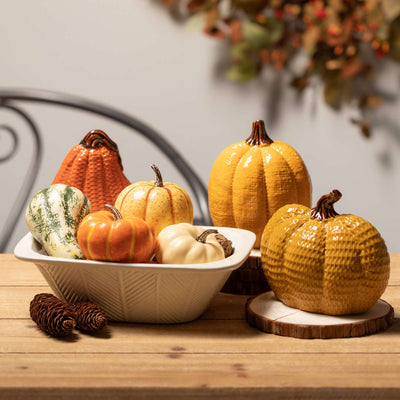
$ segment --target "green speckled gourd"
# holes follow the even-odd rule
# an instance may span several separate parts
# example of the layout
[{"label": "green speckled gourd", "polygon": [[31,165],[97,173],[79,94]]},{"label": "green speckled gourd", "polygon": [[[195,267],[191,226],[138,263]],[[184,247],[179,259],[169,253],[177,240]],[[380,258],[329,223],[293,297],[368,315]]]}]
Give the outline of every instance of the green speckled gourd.
[{"label": "green speckled gourd", "polygon": [[84,195],[82,191],[76,188],[62,184],[54,184],[38,192],[32,199],[26,210],[25,216],[28,227],[33,237],[43,246],[47,253],[51,256],[75,259],[83,258],[83,255],[78,244],[76,236],[78,227],[81,221],[87,214],[91,212],[91,205],[89,199]]}]

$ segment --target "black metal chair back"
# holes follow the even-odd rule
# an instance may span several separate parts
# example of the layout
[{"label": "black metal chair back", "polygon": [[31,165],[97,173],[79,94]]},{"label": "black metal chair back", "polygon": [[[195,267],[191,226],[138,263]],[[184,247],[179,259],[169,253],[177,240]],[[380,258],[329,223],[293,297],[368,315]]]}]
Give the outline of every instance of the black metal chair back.
[{"label": "black metal chair back", "polygon": [[[27,173],[20,193],[5,223],[0,236],[0,252],[4,252],[8,244],[18,219],[26,206],[27,202],[36,179],[43,155],[42,135],[33,119],[20,107],[20,103],[29,102],[51,104],[80,110],[99,115],[122,124],[130,128],[136,133],[142,135],[162,151],[177,169],[192,190],[194,199],[198,206],[200,216],[196,218],[195,223],[202,225],[213,225],[209,214],[207,189],[197,174],[189,164],[173,146],[159,133],[146,124],[132,116],[118,110],[94,101],[71,95],[51,91],[28,89],[0,89],[0,108],[9,109],[23,119],[29,127],[34,139],[34,156],[32,164]],[[12,139],[12,150],[0,159],[0,163],[10,159],[18,147],[19,140],[17,132],[10,126],[0,124],[0,129],[7,131]]]}]

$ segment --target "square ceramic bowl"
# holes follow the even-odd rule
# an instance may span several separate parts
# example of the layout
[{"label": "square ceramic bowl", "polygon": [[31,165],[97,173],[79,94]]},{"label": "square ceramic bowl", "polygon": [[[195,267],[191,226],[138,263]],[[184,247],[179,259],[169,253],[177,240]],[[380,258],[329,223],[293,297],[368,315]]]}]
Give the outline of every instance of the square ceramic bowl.
[{"label": "square ceramic bowl", "polygon": [[116,263],[51,257],[44,254],[39,243],[29,233],[23,237],[15,247],[14,253],[17,258],[34,263],[40,271],[57,297],[71,304],[77,301],[88,300],[102,307],[111,321],[154,323],[180,323],[196,319],[205,311],[214,297],[221,289],[232,271],[240,267],[246,260],[255,242],[255,234],[249,231],[233,228],[217,227],[217,231],[232,241],[234,253],[225,259],[207,263],[187,264]]}]

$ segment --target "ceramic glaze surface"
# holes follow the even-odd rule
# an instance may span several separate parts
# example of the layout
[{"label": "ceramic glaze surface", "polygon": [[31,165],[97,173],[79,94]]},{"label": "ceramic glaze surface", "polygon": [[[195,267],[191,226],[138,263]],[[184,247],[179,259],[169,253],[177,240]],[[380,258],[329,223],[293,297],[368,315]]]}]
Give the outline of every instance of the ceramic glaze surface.
[{"label": "ceramic glaze surface", "polygon": [[384,241],[377,230],[367,221],[352,214],[340,215],[334,213],[323,219],[311,216],[312,212],[308,207],[294,204],[285,206],[278,210],[268,223],[263,234],[261,248],[262,265],[267,279],[277,298],[289,306],[308,311],[334,315],[359,313],[364,312],[374,305],[386,288],[389,279],[390,267],[389,255]]},{"label": "ceramic glaze surface", "polygon": [[[235,248],[234,253],[227,258],[212,262],[193,264],[179,264],[127,263],[105,262],[86,260],[75,260],[48,256],[44,254],[39,245],[29,233],[19,241],[14,251],[16,257],[36,265],[57,297],[71,303],[81,300],[89,300],[100,306],[107,314],[108,319],[116,321],[159,323],[176,323],[190,321],[200,316],[223,286],[232,271],[240,267],[248,257],[255,241],[255,236],[252,232],[233,228],[217,227],[218,231],[230,240]],[[206,230],[215,227],[201,227]]]},{"label": "ceramic glaze surface", "polygon": [[142,181],[134,183],[128,186],[120,193],[115,202],[115,206],[120,212],[124,218],[129,217],[136,217],[144,219],[154,227],[156,236],[166,226],[183,222],[193,223],[193,206],[190,198],[188,194],[183,188],[176,184],[171,182],[163,182],[160,173],[155,181]]},{"label": "ceramic glaze surface", "polygon": [[233,144],[222,151],[215,161],[210,174],[208,188],[210,213],[214,224],[220,226],[228,226],[251,230],[256,234],[257,238],[255,245],[256,249],[260,246],[261,238],[266,223],[279,208],[288,203],[296,203],[310,206],[311,196],[311,183],[307,169],[299,154],[288,144],[278,141],[272,141],[267,135],[262,121],[258,121],[253,124],[253,132],[245,141]]},{"label": "ceramic glaze surface", "polygon": [[90,200],[93,212],[101,210],[107,210],[104,204],[113,204],[118,195],[130,182],[124,174],[122,164],[117,145],[109,138],[105,132],[98,130],[92,130],[83,138],[79,145],[74,146],[66,156],[53,180],[52,184],[61,183],[80,189]]}]

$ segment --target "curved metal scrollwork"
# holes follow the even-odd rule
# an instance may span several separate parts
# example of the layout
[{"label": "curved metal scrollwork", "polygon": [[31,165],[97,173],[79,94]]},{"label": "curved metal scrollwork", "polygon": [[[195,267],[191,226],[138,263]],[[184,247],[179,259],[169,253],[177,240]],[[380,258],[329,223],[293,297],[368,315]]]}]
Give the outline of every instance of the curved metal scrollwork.
[{"label": "curved metal scrollwork", "polygon": [[[19,108],[13,105],[15,101],[33,102],[58,105],[85,111],[105,117],[120,123],[130,128],[150,141],[164,153],[185,179],[193,192],[194,198],[199,208],[200,216],[195,223],[206,225],[212,225],[208,207],[208,195],[206,187],[192,168],[173,146],[162,136],[152,128],[133,117],[120,111],[87,99],[55,92],[41,90],[7,89],[0,91],[0,107],[6,108],[18,114],[26,121],[34,138],[35,146],[32,164],[29,169],[17,201],[7,220],[0,238],[0,252],[4,252],[19,217],[27,201],[36,178],[42,157],[42,143],[41,136],[37,127],[31,118]],[[0,162],[10,159],[18,147],[18,136],[13,129],[5,125],[0,125],[0,129],[4,130],[11,135],[13,142],[11,151],[1,158]]]},{"label": "curved metal scrollwork", "polygon": [[10,136],[12,140],[12,144],[11,149],[8,150],[4,155],[0,155],[0,162],[2,162],[6,161],[10,159],[16,154],[18,147],[19,142],[17,133],[16,132],[13,128],[7,125],[0,125],[0,135],[2,131],[7,133],[6,134],[10,135]]},{"label": "curved metal scrollwork", "polygon": [[[10,110],[17,114],[26,122],[29,127],[34,140],[34,147],[33,158],[15,202],[5,222],[0,239],[0,252],[4,252],[10,240],[12,233],[15,228],[17,220],[23,211],[35,181],[40,165],[42,157],[42,140],[38,128],[31,118],[23,111],[17,107],[10,105],[1,98],[0,99],[0,107]],[[8,160],[14,156],[18,148],[18,135],[13,129],[3,124],[1,127],[9,133],[13,139],[13,144],[11,150],[4,156],[0,160],[0,162]]]}]

